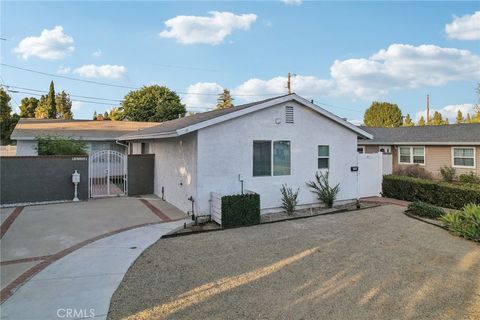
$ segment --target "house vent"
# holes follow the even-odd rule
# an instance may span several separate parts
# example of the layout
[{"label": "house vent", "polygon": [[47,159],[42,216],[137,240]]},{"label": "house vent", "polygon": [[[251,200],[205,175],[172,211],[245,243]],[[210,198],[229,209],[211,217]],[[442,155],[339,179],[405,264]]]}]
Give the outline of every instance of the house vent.
[{"label": "house vent", "polygon": [[294,111],[292,106],[286,106],[285,109],[285,123],[294,123]]}]

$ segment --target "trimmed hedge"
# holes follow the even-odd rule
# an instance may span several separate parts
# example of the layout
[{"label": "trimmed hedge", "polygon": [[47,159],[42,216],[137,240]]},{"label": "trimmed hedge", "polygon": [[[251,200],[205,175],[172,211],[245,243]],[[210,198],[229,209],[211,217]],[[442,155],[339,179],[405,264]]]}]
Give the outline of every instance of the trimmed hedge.
[{"label": "trimmed hedge", "polygon": [[443,210],[433,205],[424,202],[418,201],[416,201],[409,204],[408,209],[405,211],[416,216],[435,219],[439,218],[439,217],[445,213]]},{"label": "trimmed hedge", "polygon": [[480,204],[480,185],[473,184],[467,185],[461,185],[444,182],[414,178],[410,177],[391,175],[387,175],[383,177],[382,188],[382,196],[409,201],[420,201],[432,204],[436,206],[457,209],[461,209],[465,204],[470,203]]},{"label": "trimmed hedge", "polygon": [[242,194],[237,195],[222,196],[222,227],[226,228],[244,226],[255,225],[260,223],[260,194]]}]

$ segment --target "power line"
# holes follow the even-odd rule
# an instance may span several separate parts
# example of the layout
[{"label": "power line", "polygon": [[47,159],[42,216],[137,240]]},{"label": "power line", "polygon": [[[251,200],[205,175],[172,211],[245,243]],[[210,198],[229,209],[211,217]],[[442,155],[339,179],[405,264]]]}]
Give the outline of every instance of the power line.
[{"label": "power line", "polygon": [[[95,101],[91,101],[78,99],[73,99],[70,101],[83,102],[97,104],[105,105],[113,107],[112,106],[112,104],[108,103],[99,102]],[[40,94],[23,91],[15,90],[16,91],[11,91],[9,92],[16,93],[20,93],[37,96],[43,96]]]},{"label": "power line", "polygon": [[[72,94],[68,94],[73,97],[85,98],[90,99],[108,101],[121,102],[124,100],[113,99],[103,98],[88,96],[78,95]],[[46,91],[45,90],[41,90],[29,88],[22,87],[9,85],[4,84],[5,87],[10,88],[14,88],[18,89],[31,91],[35,92],[46,93]]]}]

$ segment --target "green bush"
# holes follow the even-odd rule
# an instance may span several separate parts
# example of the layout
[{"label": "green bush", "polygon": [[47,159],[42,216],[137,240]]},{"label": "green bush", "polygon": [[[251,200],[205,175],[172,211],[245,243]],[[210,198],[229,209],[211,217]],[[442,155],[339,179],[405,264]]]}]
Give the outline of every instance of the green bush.
[{"label": "green bush", "polygon": [[298,197],[299,189],[295,192],[285,184],[283,184],[280,190],[282,195],[282,205],[281,207],[286,211],[288,215],[292,215],[298,203]]},{"label": "green bush", "polygon": [[241,194],[237,195],[222,196],[222,227],[228,228],[233,227],[253,225],[260,223],[260,196],[257,194]]},{"label": "green bush", "polygon": [[459,175],[459,180],[460,182],[469,184],[472,183],[480,183],[480,178],[472,172],[468,172],[470,173],[467,173]]},{"label": "green bush", "polygon": [[82,140],[76,140],[72,138],[68,137],[54,136],[47,135],[35,137],[38,143],[37,151],[39,155],[87,155],[86,146],[86,142]]},{"label": "green bush", "polygon": [[472,204],[468,204],[464,206],[462,211],[458,213],[448,213],[441,216],[440,220],[445,223],[448,230],[455,234],[474,241],[480,241],[480,205]]},{"label": "green bush", "polygon": [[308,187],[312,188],[311,192],[316,194],[318,199],[324,203],[328,208],[332,208],[335,199],[340,190],[339,184],[332,188],[329,184],[329,174],[328,170],[325,174],[317,172],[315,174],[316,181],[311,181],[306,183]]},{"label": "green bush", "polygon": [[411,203],[406,211],[416,216],[436,219],[440,217],[444,212],[443,210],[437,207],[427,203],[419,201],[416,201]]},{"label": "green bush", "polygon": [[440,173],[444,181],[448,182],[452,182],[455,179],[456,169],[452,167],[449,167],[445,166],[440,168]]},{"label": "green bush", "polygon": [[417,164],[413,165],[405,165],[398,168],[394,171],[394,174],[396,175],[425,179],[432,179],[432,174],[429,172],[423,167]]},{"label": "green bush", "polygon": [[462,185],[408,177],[392,175],[387,175],[383,177],[382,188],[382,196],[409,201],[421,201],[441,207],[460,209],[467,203],[471,203],[480,204],[480,185],[476,184]]}]

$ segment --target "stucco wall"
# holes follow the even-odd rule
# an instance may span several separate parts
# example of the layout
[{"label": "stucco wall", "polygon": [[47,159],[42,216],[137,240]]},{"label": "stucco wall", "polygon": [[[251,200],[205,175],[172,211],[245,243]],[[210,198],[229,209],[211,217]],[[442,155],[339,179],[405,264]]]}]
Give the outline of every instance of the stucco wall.
[{"label": "stucco wall", "polygon": [[19,156],[34,156],[38,155],[38,153],[36,149],[37,147],[37,142],[35,141],[25,141],[17,140],[17,150],[16,155]]},{"label": "stucco wall", "polygon": [[150,153],[155,153],[154,185],[155,195],[162,196],[162,187],[164,187],[165,200],[171,203],[186,212],[191,210],[191,203],[188,199],[191,195],[195,200],[196,196],[196,185],[197,155],[196,151],[197,147],[197,136],[195,132],[178,138],[166,139],[160,139],[150,144]]},{"label": "stucco wall", "polygon": [[[332,184],[340,183],[340,189],[339,200],[356,199],[356,174],[350,171],[350,167],[356,165],[356,157],[357,137],[354,132],[322,116],[314,111],[296,103],[289,102],[203,129],[198,132],[198,166],[197,170],[198,184],[197,195],[198,209],[203,213],[209,213],[209,205],[210,191],[224,195],[241,193],[241,185],[238,177],[239,173],[244,181],[244,188],[259,193],[261,197],[261,209],[278,208],[281,203],[280,187],[284,183],[293,188],[300,188],[299,197],[299,204],[307,204],[318,203],[315,197],[306,186],[305,182],[313,179],[318,165],[318,145],[330,145],[330,176]],[[291,140],[291,175],[285,176],[253,177],[253,140]],[[294,124],[285,124],[285,105],[294,106]],[[280,119],[281,123],[277,125],[275,119]]]}]

